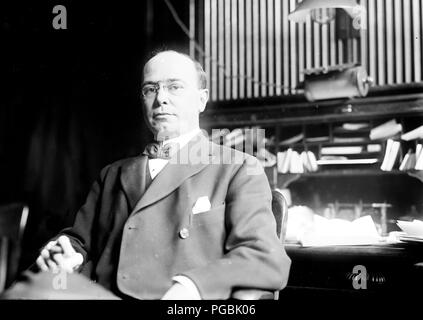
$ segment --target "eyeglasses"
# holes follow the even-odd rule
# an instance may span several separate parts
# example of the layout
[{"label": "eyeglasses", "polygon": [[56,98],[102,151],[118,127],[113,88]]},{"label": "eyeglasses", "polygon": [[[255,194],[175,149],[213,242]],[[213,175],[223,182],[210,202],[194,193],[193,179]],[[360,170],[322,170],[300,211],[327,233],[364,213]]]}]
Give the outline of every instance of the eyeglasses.
[{"label": "eyeglasses", "polygon": [[165,90],[170,94],[177,96],[180,96],[185,90],[185,86],[182,82],[176,81],[172,81],[164,84],[158,83],[160,82],[154,83],[149,83],[144,85],[141,90],[143,98],[155,98],[158,92],[158,91],[162,86],[163,90]]}]

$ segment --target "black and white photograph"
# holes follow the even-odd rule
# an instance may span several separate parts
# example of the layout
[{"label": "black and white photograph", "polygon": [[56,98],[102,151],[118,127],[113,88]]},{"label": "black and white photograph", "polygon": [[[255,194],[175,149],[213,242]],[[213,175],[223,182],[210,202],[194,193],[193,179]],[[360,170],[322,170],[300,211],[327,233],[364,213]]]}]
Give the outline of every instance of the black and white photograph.
[{"label": "black and white photograph", "polygon": [[142,0],[129,2],[65,1],[4,2],[0,4],[0,255],[0,305],[42,301],[44,306],[62,301],[97,301],[115,306],[160,301],[145,308],[157,308],[157,318],[261,318],[267,309],[282,315],[283,309],[298,303],[297,311],[313,303],[328,312],[338,304],[353,306],[364,304],[387,310],[391,299],[410,299],[423,289],[423,0]]}]

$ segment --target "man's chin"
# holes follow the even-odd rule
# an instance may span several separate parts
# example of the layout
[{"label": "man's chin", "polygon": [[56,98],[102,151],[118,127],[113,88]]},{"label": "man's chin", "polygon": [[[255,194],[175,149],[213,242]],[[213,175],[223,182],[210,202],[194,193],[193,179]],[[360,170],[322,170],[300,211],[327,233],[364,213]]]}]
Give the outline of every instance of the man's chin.
[{"label": "man's chin", "polygon": [[155,139],[156,141],[160,141],[169,139],[174,138],[180,135],[179,130],[177,130],[169,128],[162,128],[164,127],[160,128],[154,133]]}]

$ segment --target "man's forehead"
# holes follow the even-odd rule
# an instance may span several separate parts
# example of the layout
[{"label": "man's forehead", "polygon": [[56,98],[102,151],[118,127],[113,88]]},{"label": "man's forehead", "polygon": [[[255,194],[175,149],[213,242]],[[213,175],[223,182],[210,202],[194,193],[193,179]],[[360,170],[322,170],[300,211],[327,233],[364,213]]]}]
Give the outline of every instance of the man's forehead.
[{"label": "man's forehead", "polygon": [[146,64],[144,68],[144,79],[149,78],[153,78],[150,80],[178,79],[187,80],[191,80],[196,81],[196,70],[193,62],[188,58],[183,55],[179,54],[175,52],[163,52],[165,53],[160,53],[149,60]]}]

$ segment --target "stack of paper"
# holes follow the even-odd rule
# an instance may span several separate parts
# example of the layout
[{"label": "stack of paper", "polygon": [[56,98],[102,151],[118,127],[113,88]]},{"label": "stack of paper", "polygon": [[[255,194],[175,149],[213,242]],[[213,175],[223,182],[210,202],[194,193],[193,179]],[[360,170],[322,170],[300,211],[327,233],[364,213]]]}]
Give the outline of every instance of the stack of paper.
[{"label": "stack of paper", "polygon": [[300,154],[296,151],[290,148],[285,151],[277,153],[277,168],[278,172],[283,174],[290,173],[295,173],[314,172],[318,170],[316,158],[313,152],[309,151],[304,151]]},{"label": "stack of paper", "polygon": [[330,136],[317,136],[315,137],[307,137],[305,140],[306,142],[311,143],[326,142],[330,140],[329,137]]},{"label": "stack of paper", "polygon": [[380,152],[382,150],[382,146],[379,144],[370,144],[368,145],[367,146],[367,152]]},{"label": "stack of paper", "polygon": [[351,131],[354,131],[362,129],[367,128],[369,127],[369,123],[344,123],[342,126],[343,129]]},{"label": "stack of paper", "polygon": [[396,135],[402,131],[402,125],[397,123],[395,119],[392,120],[387,122],[374,128],[370,131],[370,135],[369,135],[371,140],[385,139]]},{"label": "stack of paper", "polygon": [[292,173],[304,173],[304,168],[300,155],[297,151],[292,151],[291,156],[289,163],[289,172]]},{"label": "stack of paper", "polygon": [[363,147],[361,146],[340,146],[338,147],[322,147],[321,150],[321,154],[324,155],[340,155],[355,154],[359,154],[363,151]]},{"label": "stack of paper", "polygon": [[296,143],[300,141],[304,138],[304,134],[302,133],[299,134],[285,140],[282,141],[278,144],[281,146],[290,145]]},{"label": "stack of paper", "polygon": [[333,139],[333,142],[338,143],[357,143],[364,142],[367,140],[366,137],[336,137],[336,135]]},{"label": "stack of paper", "polygon": [[357,165],[374,164],[378,162],[378,159],[376,158],[354,159],[348,159],[344,157],[333,158],[327,159],[329,158],[325,158],[321,157],[323,158],[317,161],[318,165]]},{"label": "stack of paper", "polygon": [[423,170],[423,151],[422,153],[423,148],[422,144],[418,143],[416,147],[416,159],[415,170]]},{"label": "stack of paper", "polygon": [[416,154],[410,149],[404,157],[399,168],[400,171],[405,171],[414,169],[416,165]]},{"label": "stack of paper", "polygon": [[423,221],[414,219],[412,222],[408,221],[403,221],[399,220],[398,219],[397,224],[405,233],[406,234],[400,236],[400,240],[402,241],[409,242],[423,242]]},{"label": "stack of paper", "polygon": [[382,237],[380,236],[372,219],[369,215],[361,217],[351,222],[343,219],[328,219],[315,214],[314,219],[314,225],[311,231],[304,233],[299,240],[302,246],[319,246],[342,245],[368,245],[377,244],[382,241]]},{"label": "stack of paper", "polygon": [[305,170],[305,172],[316,172],[318,169],[318,165],[314,153],[310,151],[303,151],[300,156]]},{"label": "stack of paper", "polygon": [[291,157],[293,150],[290,148],[286,150],[286,151],[277,153],[277,169],[279,173],[283,173],[284,174],[288,173],[289,169],[289,165]]},{"label": "stack of paper", "polygon": [[422,139],[423,137],[423,125],[419,127],[402,135],[401,138],[403,140],[408,141],[418,139]]},{"label": "stack of paper", "polygon": [[381,170],[384,171],[390,171],[392,170],[397,158],[399,151],[400,147],[400,143],[391,139],[388,139],[384,158],[381,166]]}]

